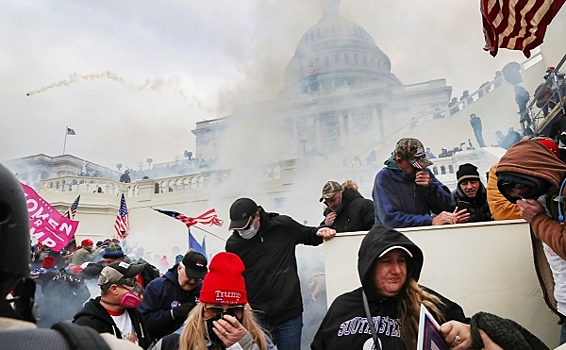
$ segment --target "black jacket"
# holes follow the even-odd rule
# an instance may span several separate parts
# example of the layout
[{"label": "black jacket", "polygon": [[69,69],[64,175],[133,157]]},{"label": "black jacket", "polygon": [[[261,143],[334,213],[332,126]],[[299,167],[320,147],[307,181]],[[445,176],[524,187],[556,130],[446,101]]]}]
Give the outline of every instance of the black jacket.
[{"label": "black jacket", "polygon": [[177,330],[184,322],[186,318],[174,318],[171,310],[184,304],[192,304],[191,309],[197,304],[202,284],[197,285],[194,289],[188,292],[182,289],[178,282],[178,274],[177,269],[178,265],[177,263],[162,276],[151,281],[146,287],[144,293],[144,299],[138,309],[142,314],[148,325],[148,330],[153,338],[157,340]]},{"label": "black jacket", "polygon": [[[336,211],[337,215],[332,228],[339,232],[369,231],[373,225],[375,217],[373,201],[369,199],[364,198],[359,192],[349,188],[345,188],[342,193],[342,206]],[[327,208],[324,212],[325,217],[333,210]],[[324,225],[324,219],[321,224]]]},{"label": "black jacket", "polygon": [[[328,310],[317,332],[311,345],[311,350],[340,350],[344,349],[359,350],[373,348],[373,340],[370,332],[362,297],[362,290],[367,296],[372,317],[378,330],[378,336],[383,350],[406,349],[401,336],[401,325],[397,317],[397,298],[383,298],[377,292],[374,280],[375,267],[374,262],[383,251],[392,246],[401,246],[409,250],[414,256],[407,261],[407,278],[412,278],[418,281],[423,263],[423,254],[419,247],[402,234],[394,230],[375,225],[362,241],[358,255],[358,273],[363,286],[355,290],[341,295],[336,298]],[[460,306],[450,301],[434,291],[427,289],[427,291],[439,297],[445,306],[438,306],[444,315],[445,320],[455,320],[466,323],[470,323]]]},{"label": "black jacket", "polygon": [[244,276],[246,284],[248,300],[253,309],[263,311],[258,315],[261,319],[271,323],[278,324],[302,314],[303,308],[295,252],[295,245],[302,244],[317,246],[324,240],[316,235],[318,228],[305,226],[284,215],[280,215],[276,213],[266,213],[263,208],[258,207],[260,214],[260,229],[254,237],[248,240],[243,239],[237,232],[233,232],[226,244],[226,251],[237,254],[242,260],[245,266]]},{"label": "black jacket", "polygon": [[[114,322],[112,318],[106,310],[100,303],[101,296],[94,299],[90,299],[85,305],[84,308],[75,315],[73,322],[78,325],[90,327],[101,333],[107,333],[114,334],[118,339],[122,339],[122,335],[119,329]],[[128,312],[137,335],[139,344],[143,349],[148,349],[152,342],[151,336],[147,333],[144,320],[141,314],[137,309],[127,308],[126,311]]]},{"label": "black jacket", "polygon": [[453,210],[457,206],[459,201],[469,202],[468,212],[471,214],[468,222],[475,222],[494,221],[487,201],[486,190],[484,185],[480,181],[480,188],[479,188],[475,198],[473,199],[468,198],[458,185],[456,190],[452,192],[452,198]]}]

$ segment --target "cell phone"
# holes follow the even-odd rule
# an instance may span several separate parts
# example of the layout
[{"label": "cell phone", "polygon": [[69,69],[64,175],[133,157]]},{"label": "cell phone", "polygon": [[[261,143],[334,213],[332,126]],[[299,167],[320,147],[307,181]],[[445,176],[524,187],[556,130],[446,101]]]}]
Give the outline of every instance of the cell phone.
[{"label": "cell phone", "polygon": [[458,204],[458,211],[462,210],[464,209],[469,210],[470,203],[465,201],[459,201]]}]

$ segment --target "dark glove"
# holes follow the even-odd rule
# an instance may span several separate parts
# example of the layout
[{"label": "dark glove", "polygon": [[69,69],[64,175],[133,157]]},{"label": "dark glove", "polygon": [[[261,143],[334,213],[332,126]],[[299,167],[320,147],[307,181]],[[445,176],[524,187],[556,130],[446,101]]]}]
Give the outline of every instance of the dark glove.
[{"label": "dark glove", "polygon": [[187,316],[194,306],[194,305],[190,303],[186,303],[181,305],[174,309],[173,310],[173,316],[175,320],[182,320],[186,319]]}]

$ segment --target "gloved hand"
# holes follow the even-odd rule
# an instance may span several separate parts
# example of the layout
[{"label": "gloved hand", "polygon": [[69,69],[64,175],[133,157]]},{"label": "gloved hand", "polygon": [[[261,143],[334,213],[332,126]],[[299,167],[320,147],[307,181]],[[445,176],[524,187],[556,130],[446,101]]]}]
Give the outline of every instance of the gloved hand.
[{"label": "gloved hand", "polygon": [[190,303],[184,303],[177,307],[178,308],[173,309],[173,315],[175,320],[180,320],[178,319],[185,320],[187,316],[194,306]]}]

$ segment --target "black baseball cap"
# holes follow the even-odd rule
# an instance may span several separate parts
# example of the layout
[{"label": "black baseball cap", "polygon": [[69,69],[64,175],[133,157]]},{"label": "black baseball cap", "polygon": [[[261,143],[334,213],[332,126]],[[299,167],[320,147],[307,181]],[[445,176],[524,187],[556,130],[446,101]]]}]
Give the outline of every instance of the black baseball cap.
[{"label": "black baseball cap", "polygon": [[251,219],[255,214],[258,210],[258,206],[252,199],[248,198],[239,198],[231,205],[230,210],[230,220],[229,230],[240,230],[246,228],[249,224]]},{"label": "black baseball cap", "polygon": [[184,266],[186,275],[189,277],[200,279],[203,279],[207,272],[207,260],[205,256],[197,252],[189,252],[183,257],[182,264]]}]

